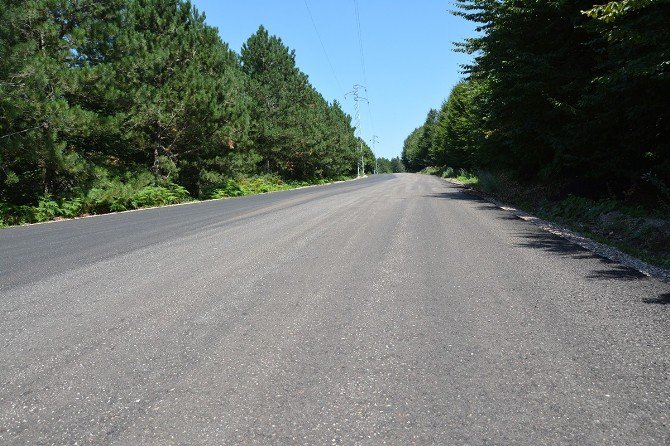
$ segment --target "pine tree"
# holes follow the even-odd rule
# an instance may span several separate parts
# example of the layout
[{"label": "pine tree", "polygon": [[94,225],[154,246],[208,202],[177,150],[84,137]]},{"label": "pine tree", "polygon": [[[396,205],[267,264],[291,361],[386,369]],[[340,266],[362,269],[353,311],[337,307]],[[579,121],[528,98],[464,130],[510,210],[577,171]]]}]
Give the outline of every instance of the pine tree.
[{"label": "pine tree", "polygon": [[425,167],[419,153],[419,141],[423,131],[423,127],[418,127],[412,131],[405,140],[403,146],[401,157],[402,162],[408,171],[413,172],[419,171]]},{"label": "pine tree", "polygon": [[485,115],[485,108],[482,103],[486,89],[480,82],[470,81],[463,81],[455,86],[441,108],[435,126],[435,134],[432,149],[432,156],[435,161],[436,165],[457,168],[471,169],[482,166],[481,149],[484,144],[484,136],[483,132]]},{"label": "pine tree", "polygon": [[81,55],[84,50],[92,45],[100,30],[109,25],[102,22],[114,5],[112,1],[106,4],[90,0],[78,2],[51,0],[12,1],[4,1],[0,6],[0,138],[0,200],[18,204],[31,204],[42,194],[66,194],[90,177],[90,165],[82,155],[86,137],[97,124],[97,114],[78,102],[81,97],[80,86],[95,68],[84,61]]},{"label": "pine tree", "polygon": [[252,100],[251,127],[250,134],[255,148],[262,157],[262,169],[267,172],[272,172],[288,177],[300,177],[300,159],[307,148],[303,132],[306,122],[309,118],[310,106],[314,107],[314,96],[306,76],[296,67],[294,51],[289,50],[278,37],[272,36],[261,26],[255,34],[251,36],[243,46],[241,52],[242,67],[248,78],[248,91]]},{"label": "pine tree", "polygon": [[[114,71],[117,75],[116,101],[123,124],[123,144],[134,149],[129,158],[140,164],[150,168],[158,182],[176,181],[181,173],[187,174],[183,181],[191,190],[200,189],[200,170],[208,160],[226,157],[239,143],[244,141],[247,122],[247,106],[244,96],[244,82],[234,54],[219,38],[217,30],[206,25],[205,18],[188,1],[174,0],[135,0],[129,4],[126,20],[114,51]],[[225,161],[220,160],[210,164],[227,166]]]}]

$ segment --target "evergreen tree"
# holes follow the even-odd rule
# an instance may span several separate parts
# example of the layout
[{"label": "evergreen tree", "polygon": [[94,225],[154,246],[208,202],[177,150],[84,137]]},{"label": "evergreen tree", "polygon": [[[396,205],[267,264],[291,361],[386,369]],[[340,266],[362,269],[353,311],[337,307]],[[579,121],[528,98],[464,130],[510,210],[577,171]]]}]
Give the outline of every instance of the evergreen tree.
[{"label": "evergreen tree", "polygon": [[448,99],[442,105],[435,127],[435,134],[432,149],[432,156],[436,165],[470,169],[484,164],[480,158],[480,151],[484,141],[483,129],[484,125],[485,109],[482,104],[486,90],[480,82],[470,81],[463,81],[456,85],[452,90]]},{"label": "evergreen tree", "polygon": [[377,158],[377,164],[378,166],[377,171],[379,174],[390,173],[399,173],[404,172],[404,167],[401,162],[399,157],[396,157],[389,159],[382,157]]},{"label": "evergreen tree", "polygon": [[596,37],[591,43],[599,53],[597,69],[592,83],[585,93],[581,105],[586,119],[575,128],[574,133],[592,148],[590,157],[583,161],[579,153],[571,153],[572,158],[584,163],[584,174],[597,180],[627,187],[627,194],[635,193],[639,199],[644,195],[670,201],[670,82],[670,64],[667,59],[670,52],[670,2],[647,0],[618,0],[595,7],[585,13],[592,19],[588,27]]},{"label": "evergreen tree", "polygon": [[40,194],[65,194],[77,188],[82,181],[90,177],[90,164],[82,154],[86,137],[98,123],[96,113],[86,108],[80,93],[81,84],[95,72],[97,61],[87,61],[83,55],[87,49],[96,45],[101,32],[113,25],[109,16],[116,6],[115,2],[48,0],[12,1],[0,3],[0,131],[0,200],[18,204],[32,204]]},{"label": "evergreen tree", "polygon": [[129,159],[143,166],[150,168],[158,182],[177,181],[183,167],[187,175],[182,181],[192,191],[199,191],[216,171],[230,171],[229,154],[244,144],[248,111],[244,95],[244,81],[235,56],[219,38],[217,30],[206,25],[205,18],[188,1],[174,0],[135,0],[129,4],[125,23],[114,49],[113,71],[117,74],[115,94],[109,98],[118,104],[118,112],[122,119],[122,143],[135,152],[126,154]]},{"label": "evergreen tree", "polygon": [[431,109],[428,113],[422,129],[421,135],[417,143],[418,145],[418,151],[417,155],[419,162],[423,167],[435,165],[435,162],[433,149],[435,137],[435,131],[438,115],[438,110]]},{"label": "evergreen tree", "polygon": [[249,38],[242,48],[241,55],[242,68],[248,77],[248,92],[252,99],[251,126],[250,134],[255,148],[262,157],[263,170],[267,172],[275,172],[285,176],[294,177],[300,176],[296,164],[303,155],[306,141],[302,131],[309,116],[308,110],[313,103],[314,98],[306,76],[295,66],[295,54],[285,46],[278,37],[272,36],[261,26],[256,33]]},{"label": "evergreen tree", "polygon": [[332,178],[355,174],[357,162],[358,143],[354,135],[354,129],[351,124],[352,118],[343,111],[338,101],[334,101],[329,108],[329,119],[326,126],[332,131],[330,138],[330,154],[328,160],[324,160],[328,167],[326,176]]},{"label": "evergreen tree", "polygon": [[418,127],[410,133],[410,134],[405,140],[403,146],[401,157],[402,162],[408,171],[413,172],[417,172],[425,167],[419,153],[419,141],[423,131],[423,127]]},{"label": "evergreen tree", "polygon": [[404,166],[400,157],[395,157],[391,159],[392,172],[397,173],[401,173],[406,171],[405,166]]},{"label": "evergreen tree", "polygon": [[[8,0],[0,4],[0,223],[42,220],[33,214],[39,201],[51,207],[50,216],[135,208],[149,192],[170,195],[150,202],[169,202],[189,196],[208,196],[234,177],[273,173],[287,179],[315,180],[352,175],[363,154],[367,173],[373,170],[374,156],[368,146],[355,137],[350,118],[337,102],[330,104],[309,84],[307,76],[295,66],[295,54],[261,27],[244,46],[240,57],[231,51],[188,0]],[[61,209],[66,198],[69,202],[67,212]]]},{"label": "evergreen tree", "polygon": [[588,0],[556,0],[540,2],[477,0],[459,0],[461,15],[480,24],[481,36],[469,39],[460,48],[474,54],[474,65],[467,67],[471,77],[487,83],[489,99],[487,106],[491,118],[486,120],[487,145],[492,164],[517,172],[520,178],[529,179],[541,177],[546,178],[561,171],[567,144],[565,136],[567,127],[583,118],[577,108],[583,89],[590,84],[596,62],[594,50],[588,45],[591,37],[583,25],[588,19],[580,12],[593,4]]}]

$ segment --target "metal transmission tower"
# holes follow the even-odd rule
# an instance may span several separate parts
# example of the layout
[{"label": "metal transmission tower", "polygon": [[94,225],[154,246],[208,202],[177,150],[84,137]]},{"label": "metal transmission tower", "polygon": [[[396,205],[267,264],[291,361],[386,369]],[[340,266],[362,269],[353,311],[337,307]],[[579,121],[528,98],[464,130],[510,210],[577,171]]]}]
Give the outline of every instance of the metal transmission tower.
[{"label": "metal transmission tower", "polygon": [[373,154],[375,158],[375,165],[374,174],[378,174],[378,163],[376,153],[376,143],[379,142],[379,139],[377,135],[373,135],[372,140],[373,150]]},{"label": "metal transmission tower", "polygon": [[349,96],[353,96],[354,100],[355,117],[354,118],[356,132],[360,142],[360,146],[359,150],[361,155],[360,162],[357,163],[357,176],[359,177],[365,174],[365,169],[362,134],[360,127],[360,107],[359,102],[362,101],[368,102],[367,98],[361,95],[360,90],[367,92],[367,90],[365,86],[358,84],[353,84],[353,90],[345,94],[345,98]]}]

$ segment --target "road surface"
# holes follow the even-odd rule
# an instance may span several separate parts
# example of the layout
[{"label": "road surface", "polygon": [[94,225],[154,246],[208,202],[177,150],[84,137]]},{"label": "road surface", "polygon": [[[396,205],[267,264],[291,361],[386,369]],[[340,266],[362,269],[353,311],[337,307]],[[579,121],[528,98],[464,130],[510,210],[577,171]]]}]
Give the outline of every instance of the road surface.
[{"label": "road surface", "polygon": [[378,176],[352,182],[270,194],[0,230],[0,293],[3,311],[0,323],[0,444],[399,444],[670,444],[670,286],[593,255],[435,177],[405,174]]}]

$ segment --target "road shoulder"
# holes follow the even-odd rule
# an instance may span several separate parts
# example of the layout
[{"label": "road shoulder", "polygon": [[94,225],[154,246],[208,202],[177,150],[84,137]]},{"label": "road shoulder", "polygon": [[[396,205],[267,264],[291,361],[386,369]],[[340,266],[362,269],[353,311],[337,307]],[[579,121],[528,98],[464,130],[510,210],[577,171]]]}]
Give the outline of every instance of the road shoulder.
[{"label": "road shoulder", "polygon": [[563,226],[537,217],[525,211],[506,204],[487,194],[455,179],[449,178],[440,178],[448,183],[457,187],[466,193],[474,195],[488,201],[503,210],[512,214],[518,218],[531,223],[545,231],[563,238],[602,257],[639,271],[645,275],[670,284],[670,270],[655,266],[623,252],[615,247],[595,241]]}]

